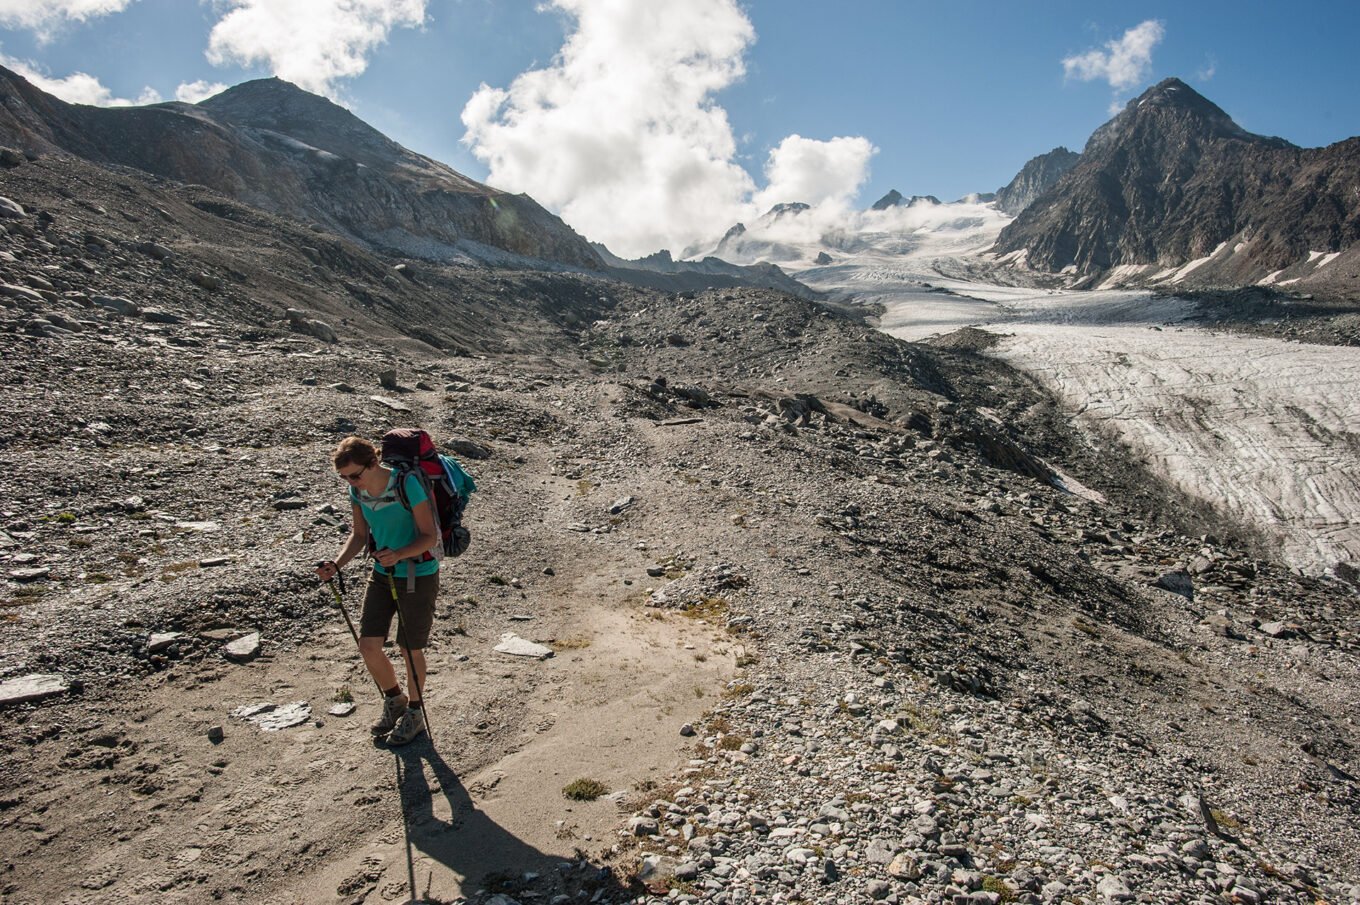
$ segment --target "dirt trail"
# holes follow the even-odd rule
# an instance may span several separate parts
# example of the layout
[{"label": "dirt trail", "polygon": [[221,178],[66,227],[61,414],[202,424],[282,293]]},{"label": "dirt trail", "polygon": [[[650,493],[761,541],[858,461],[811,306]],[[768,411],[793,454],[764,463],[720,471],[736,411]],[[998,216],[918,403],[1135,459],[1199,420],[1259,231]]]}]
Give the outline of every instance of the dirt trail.
[{"label": "dirt trail", "polygon": [[[86,769],[59,770],[30,804],[61,822],[49,831],[36,820],[30,830],[52,835],[44,857],[19,862],[34,875],[14,878],[30,902],[195,902],[273,887],[265,902],[310,902],[361,899],[373,889],[385,901],[404,894],[408,875],[397,779],[406,794],[419,888],[444,901],[473,890],[488,876],[547,868],[581,850],[593,857],[608,849],[620,815],[614,800],[570,803],[559,790],[582,776],[623,792],[673,769],[684,756],[679,728],[709,706],[733,668],[729,644],[706,625],[678,616],[652,619],[603,563],[597,577],[587,577],[563,597],[544,602],[553,616],[543,632],[587,644],[542,662],[491,653],[495,638],[466,637],[431,645],[431,719],[434,739],[388,754],[366,731],[377,707],[352,654],[352,641],[342,625],[305,650],[231,669],[219,680],[164,687],[102,719],[117,727],[81,756],[92,769],[113,758],[116,770],[97,786]],[[227,715],[233,708],[258,702],[310,701],[314,721],[301,727],[266,733]],[[324,712],[336,687],[352,687],[361,705],[353,715],[339,719]],[[215,746],[206,737],[211,725],[224,725],[226,738]]]}]

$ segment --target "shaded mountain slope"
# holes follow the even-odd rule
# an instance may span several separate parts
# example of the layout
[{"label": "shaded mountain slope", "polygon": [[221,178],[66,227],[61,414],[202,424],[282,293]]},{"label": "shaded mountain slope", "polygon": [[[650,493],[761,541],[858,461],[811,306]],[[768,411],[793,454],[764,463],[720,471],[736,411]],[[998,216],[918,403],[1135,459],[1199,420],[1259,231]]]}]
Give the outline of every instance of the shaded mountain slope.
[{"label": "shaded mountain slope", "polygon": [[598,257],[581,237],[527,196],[502,193],[464,177],[446,166],[406,150],[333,103],[275,78],[245,83],[197,105],[170,103],[147,107],[109,109],[67,104],[40,91],[15,74],[0,68],[0,142],[34,152],[67,152],[99,163],[123,165],[182,182],[204,185],[239,201],[305,223],[313,223],[376,248],[428,259],[509,262],[525,257],[596,270],[602,265]]},{"label": "shaded mountain slope", "polygon": [[[1069,268],[1078,275],[1102,275],[1117,267],[1143,268],[1131,275],[1149,282],[1160,280],[1196,284],[1244,284],[1268,279],[1269,275],[1337,252],[1349,259],[1360,236],[1360,198],[1354,190],[1360,179],[1360,137],[1321,148],[1303,150],[1284,140],[1247,133],[1222,110],[1178,80],[1170,78],[1144,93],[1092,136],[1075,167],[1019,215],[999,236],[993,251],[1002,254],[1021,252],[1031,268],[1055,273]],[[1200,262],[1182,274],[1176,271],[1193,262]]]}]

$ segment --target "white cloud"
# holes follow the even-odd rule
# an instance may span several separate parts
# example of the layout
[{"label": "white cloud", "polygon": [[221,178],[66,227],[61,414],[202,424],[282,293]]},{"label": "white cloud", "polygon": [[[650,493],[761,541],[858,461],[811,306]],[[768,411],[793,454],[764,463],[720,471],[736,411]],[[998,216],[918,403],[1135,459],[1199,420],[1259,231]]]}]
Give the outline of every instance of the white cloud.
[{"label": "white cloud", "polygon": [[417,27],[425,22],[426,0],[222,0],[231,9],[211,30],[207,57],[213,64],[267,65],[275,75],[316,93],[332,95],[335,81],[360,75],[367,67],[369,54],[386,40],[393,27]]},{"label": "white cloud", "polygon": [[120,12],[127,7],[132,0],[0,0],[0,27],[29,29],[36,32],[42,41],[50,37],[54,29],[69,21],[80,21]]},{"label": "white cloud", "polygon": [[136,99],[119,98],[96,77],[83,72],[77,72],[62,78],[53,78],[40,71],[33,63],[0,55],[0,64],[22,76],[36,87],[69,103],[109,107],[142,105],[158,103],[162,100],[159,92],[147,85]]},{"label": "white cloud", "polygon": [[[571,16],[573,29],[551,66],[522,73],[505,89],[482,85],[462,111],[466,142],[490,170],[488,181],[499,188],[530,194],[590,239],[605,242],[614,252],[631,257],[666,248],[678,251],[695,242],[716,238],[735,222],[755,216],[772,195],[758,193],[754,178],[735,161],[737,144],[725,111],[713,96],[745,75],[744,52],[755,39],[754,27],[734,0],[550,0],[550,7]],[[775,201],[822,201],[845,196],[864,180],[852,162],[868,163],[867,140],[846,138],[822,143],[792,135],[771,152],[767,173],[774,191],[812,192],[813,197],[775,197]],[[834,166],[831,173],[807,172],[818,164]]]},{"label": "white cloud", "polygon": [[1164,25],[1158,20],[1147,20],[1125,32],[1120,39],[1107,42],[1104,50],[1094,49],[1082,54],[1065,58],[1062,62],[1067,77],[1087,81],[1104,79],[1116,90],[1124,90],[1134,87],[1145,78],[1150,68],[1152,51],[1165,35]]},{"label": "white cloud", "polygon": [[205,80],[196,80],[198,81],[181,83],[177,88],[175,94],[177,100],[186,103],[194,104],[213,96],[227,89],[227,85],[223,83],[210,83]]},{"label": "white cloud", "polygon": [[1199,82],[1207,82],[1213,79],[1216,73],[1217,61],[1213,56],[1209,56],[1203,66],[1196,72],[1195,77]]},{"label": "white cloud", "polygon": [[864,137],[838,137],[828,141],[810,140],[795,134],[787,137],[770,152],[765,170],[768,186],[755,197],[756,206],[766,208],[782,202],[798,201],[816,206],[828,203],[834,206],[843,206],[853,197],[868,177],[868,162],[878,150]]}]

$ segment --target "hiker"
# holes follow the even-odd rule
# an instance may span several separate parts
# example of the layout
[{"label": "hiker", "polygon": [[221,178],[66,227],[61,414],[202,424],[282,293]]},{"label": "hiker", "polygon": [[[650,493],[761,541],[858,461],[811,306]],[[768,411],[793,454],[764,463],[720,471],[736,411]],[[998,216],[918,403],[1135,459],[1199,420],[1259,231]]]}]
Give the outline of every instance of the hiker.
[{"label": "hiker", "polygon": [[[337,475],[348,483],[352,514],[352,530],[334,561],[320,564],[316,573],[322,581],[330,581],[344,565],[369,548],[375,560],[362,607],[359,644],[362,660],[385,695],[382,715],[370,730],[391,745],[406,745],[427,729],[423,710],[426,664],[424,653],[431,630],[439,586],[439,559],[430,553],[441,540],[428,495],[415,475],[406,474],[404,490],[410,509],[399,500],[395,471],[380,464],[377,447],[366,439],[351,436],[343,440],[334,451],[332,462]],[[383,651],[394,614],[398,616],[397,642],[405,662],[408,692],[403,693],[393,665]]]}]

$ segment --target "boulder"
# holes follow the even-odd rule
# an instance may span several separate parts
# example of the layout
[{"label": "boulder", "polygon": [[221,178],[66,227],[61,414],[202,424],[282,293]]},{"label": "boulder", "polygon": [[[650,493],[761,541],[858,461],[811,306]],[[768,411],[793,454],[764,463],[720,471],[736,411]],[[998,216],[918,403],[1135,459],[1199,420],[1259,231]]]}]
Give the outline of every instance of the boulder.
[{"label": "boulder", "polygon": [[445,445],[452,453],[463,458],[473,460],[486,460],[492,456],[492,450],[486,446],[467,439],[454,439],[448,441]]},{"label": "boulder", "polygon": [[0,197],[0,219],[23,219],[26,215],[26,211],[21,205],[6,197]]},{"label": "boulder", "polygon": [[36,701],[63,694],[70,690],[70,684],[60,675],[31,674],[0,682],[0,706]]},{"label": "boulder", "polygon": [[290,329],[296,332],[310,336],[327,343],[333,344],[339,341],[338,337],[333,328],[324,322],[312,320],[303,312],[297,309],[289,308],[285,313]]},{"label": "boulder", "polygon": [[95,305],[126,316],[137,316],[141,314],[141,307],[127,298],[119,296],[94,295],[90,299]]},{"label": "boulder", "polygon": [[258,656],[261,646],[261,638],[259,632],[253,632],[228,643],[224,647],[224,653],[227,658],[237,662],[245,662]]},{"label": "boulder", "polygon": [[1179,595],[1191,600],[1194,600],[1194,588],[1193,581],[1189,573],[1182,570],[1162,574],[1155,582],[1155,586],[1162,589]]}]

